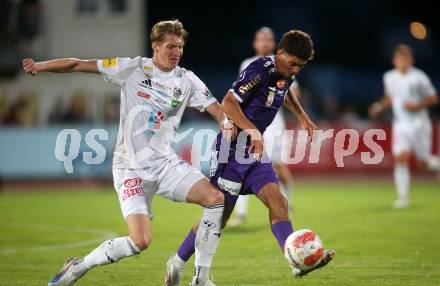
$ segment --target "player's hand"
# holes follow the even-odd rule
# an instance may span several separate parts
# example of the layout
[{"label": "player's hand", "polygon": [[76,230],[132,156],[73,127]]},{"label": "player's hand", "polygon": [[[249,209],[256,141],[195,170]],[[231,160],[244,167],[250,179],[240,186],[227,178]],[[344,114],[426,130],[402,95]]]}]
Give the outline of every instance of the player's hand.
[{"label": "player's hand", "polygon": [[299,120],[302,128],[307,130],[308,134],[309,138],[310,136],[310,141],[313,141],[314,137],[314,132],[317,128],[317,126],[311,121],[307,115],[303,115],[305,116],[301,116]]},{"label": "player's hand", "polygon": [[421,110],[421,108],[419,104],[411,103],[408,102],[404,104],[404,106],[407,111],[414,112]]},{"label": "player's hand", "polygon": [[368,110],[368,115],[369,113],[370,118],[377,118],[379,115],[383,110],[383,108],[381,104],[377,102],[371,105],[370,106]]},{"label": "player's hand", "polygon": [[235,125],[233,124],[232,120],[230,120],[226,118],[220,125],[219,127],[222,133],[222,137],[228,141],[230,142],[231,141],[235,139],[237,135],[237,129]]},{"label": "player's hand", "polygon": [[38,69],[37,64],[34,60],[30,58],[25,58],[27,59],[23,59],[22,63],[24,71],[28,74],[34,76],[38,73]]},{"label": "player's hand", "polygon": [[261,160],[263,155],[264,149],[264,141],[262,136],[260,132],[256,129],[251,129],[253,130],[247,130],[249,133],[251,137],[251,141],[250,145],[249,152],[252,153],[254,158],[259,161]]}]

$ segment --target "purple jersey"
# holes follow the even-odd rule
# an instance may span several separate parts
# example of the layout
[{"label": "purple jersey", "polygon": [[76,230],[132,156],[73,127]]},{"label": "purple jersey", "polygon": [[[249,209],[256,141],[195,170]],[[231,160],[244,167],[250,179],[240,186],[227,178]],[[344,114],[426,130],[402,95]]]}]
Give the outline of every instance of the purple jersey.
[{"label": "purple jersey", "polygon": [[[277,113],[283,104],[285,96],[294,79],[285,79],[275,71],[274,59],[273,55],[268,57],[261,57],[254,61],[242,71],[229,90],[240,103],[240,105],[245,115],[257,128],[262,135],[267,127],[271,124]],[[231,142],[231,149],[234,150],[237,142]],[[219,146],[221,135],[220,133],[217,141],[217,148]],[[238,132],[243,131],[239,129]]]}]

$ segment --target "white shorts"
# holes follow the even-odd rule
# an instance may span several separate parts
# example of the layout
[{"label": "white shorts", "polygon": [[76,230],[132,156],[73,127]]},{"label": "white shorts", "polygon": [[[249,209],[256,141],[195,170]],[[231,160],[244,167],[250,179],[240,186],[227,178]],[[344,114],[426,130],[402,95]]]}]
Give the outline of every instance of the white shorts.
[{"label": "white shorts", "polygon": [[406,122],[394,122],[392,130],[392,152],[394,156],[400,155],[405,152],[414,152],[417,158],[421,160],[427,160],[431,154],[432,142],[432,123],[428,120],[418,120],[410,123]]},{"label": "white shorts", "polygon": [[269,157],[274,164],[281,164],[285,161],[282,157],[282,150],[283,146],[287,144],[285,139],[283,135],[285,130],[285,121],[281,110],[279,110],[275,117],[273,121],[266,130],[263,135],[264,139],[265,149]]},{"label": "white shorts", "polygon": [[125,219],[129,214],[143,214],[148,215],[152,220],[153,216],[151,204],[153,196],[157,194],[172,201],[179,202],[185,202],[187,195],[193,185],[200,180],[206,178],[201,172],[185,161],[177,157],[172,160],[165,158],[159,162],[160,164],[154,170],[144,169],[113,169],[113,176],[114,186],[118,196],[122,213]]}]

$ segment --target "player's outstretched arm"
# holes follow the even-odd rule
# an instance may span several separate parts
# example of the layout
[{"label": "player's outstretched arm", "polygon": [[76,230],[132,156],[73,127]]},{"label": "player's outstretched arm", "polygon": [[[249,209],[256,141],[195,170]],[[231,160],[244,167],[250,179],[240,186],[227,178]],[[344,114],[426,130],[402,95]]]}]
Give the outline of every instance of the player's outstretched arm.
[{"label": "player's outstretched arm", "polygon": [[285,102],[284,100],[284,105],[288,108],[290,112],[296,116],[300,122],[302,128],[307,130],[309,135],[312,140],[313,138],[313,133],[317,128],[317,126],[310,120],[308,115],[307,114],[303,109],[296,96],[291,88],[289,88],[289,90]]},{"label": "player's outstretched arm", "polygon": [[243,130],[247,130],[251,136],[251,140],[250,151],[255,154],[256,159],[259,160],[262,158],[264,146],[263,139],[261,134],[256,127],[245,115],[238,102],[232,93],[228,92],[224,98],[223,98],[221,106],[225,113],[227,117],[233,121],[236,126]]},{"label": "player's outstretched arm", "polygon": [[235,138],[237,134],[237,130],[232,121],[228,119],[228,118],[218,102],[214,102],[207,107],[206,110],[218,123],[219,125],[219,129],[222,131],[223,137],[230,141]]},{"label": "player's outstretched arm", "polygon": [[383,97],[378,101],[374,103],[370,106],[368,111],[369,115],[371,118],[375,118],[381,113],[391,107],[391,100],[390,96],[386,95]]},{"label": "player's outstretched arm", "polygon": [[96,60],[83,60],[74,58],[70,58],[58,59],[40,62],[35,62],[32,58],[23,59],[23,68],[26,73],[33,75],[35,75],[40,72],[53,72],[58,73],[79,72],[94,73],[99,74],[99,72]]}]

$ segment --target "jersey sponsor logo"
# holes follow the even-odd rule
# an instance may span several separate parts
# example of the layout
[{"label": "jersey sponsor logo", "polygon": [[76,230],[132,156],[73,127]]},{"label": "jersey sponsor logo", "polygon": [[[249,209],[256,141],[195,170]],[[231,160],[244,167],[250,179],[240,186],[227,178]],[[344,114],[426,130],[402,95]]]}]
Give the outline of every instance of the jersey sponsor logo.
[{"label": "jersey sponsor logo", "polygon": [[181,102],[182,101],[180,101],[173,99],[171,102],[171,107],[175,107],[174,108],[179,106]]},{"label": "jersey sponsor logo", "polygon": [[163,105],[167,104],[167,101],[161,98],[156,96],[156,97],[153,98],[154,101],[158,103]]},{"label": "jersey sponsor logo", "polygon": [[150,112],[147,125],[148,129],[160,129],[160,126],[164,118],[164,114],[160,111],[155,111],[157,112]]},{"label": "jersey sponsor logo", "polygon": [[286,86],[286,81],[284,80],[279,80],[276,82],[276,86],[280,89],[284,89]]},{"label": "jersey sponsor logo", "polygon": [[240,192],[242,185],[242,183],[239,183],[228,180],[221,177],[219,177],[217,181],[219,188],[228,192],[232,195],[234,196],[238,196]]},{"label": "jersey sponsor logo", "polygon": [[239,92],[241,95],[245,95],[247,93],[255,86],[261,81],[261,75],[259,74],[257,74],[253,79],[246,84],[239,87]]},{"label": "jersey sponsor logo", "polygon": [[151,96],[147,93],[140,91],[138,91],[137,94],[137,96],[142,97],[146,99],[150,99]]},{"label": "jersey sponsor logo", "polygon": [[118,63],[117,58],[107,58],[102,61],[102,65],[106,68],[114,67],[117,66]]},{"label": "jersey sponsor logo", "polygon": [[140,178],[135,178],[131,179],[128,179],[124,181],[124,186],[128,188],[140,186],[140,185],[142,181],[142,179]]}]

